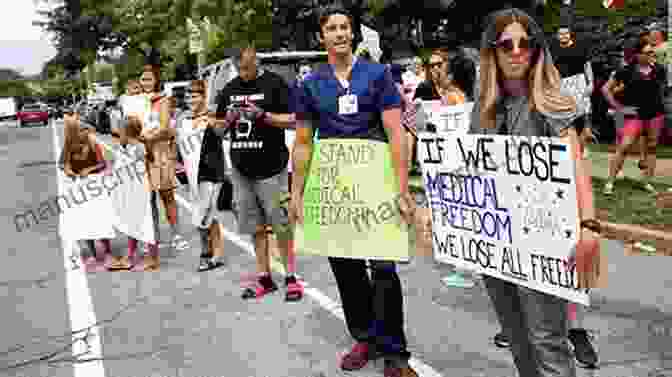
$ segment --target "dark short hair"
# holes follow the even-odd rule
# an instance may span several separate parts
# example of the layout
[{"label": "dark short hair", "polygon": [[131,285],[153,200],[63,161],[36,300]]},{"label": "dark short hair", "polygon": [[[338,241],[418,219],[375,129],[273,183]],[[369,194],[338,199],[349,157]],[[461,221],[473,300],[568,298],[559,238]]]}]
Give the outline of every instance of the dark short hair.
[{"label": "dark short hair", "polygon": [[344,15],[349,19],[351,27],[354,27],[353,22],[353,17],[351,13],[343,6],[339,4],[335,4],[327,7],[322,10],[319,15],[319,24],[320,34],[322,34],[322,29],[332,15]]}]

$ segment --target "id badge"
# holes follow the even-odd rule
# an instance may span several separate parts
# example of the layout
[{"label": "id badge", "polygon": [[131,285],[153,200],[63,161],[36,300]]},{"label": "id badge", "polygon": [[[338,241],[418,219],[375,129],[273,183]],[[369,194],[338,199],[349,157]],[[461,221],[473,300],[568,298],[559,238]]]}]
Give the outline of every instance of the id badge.
[{"label": "id badge", "polygon": [[339,114],[343,115],[347,115],[357,113],[358,109],[357,96],[351,94],[349,95],[344,95],[339,98]]}]

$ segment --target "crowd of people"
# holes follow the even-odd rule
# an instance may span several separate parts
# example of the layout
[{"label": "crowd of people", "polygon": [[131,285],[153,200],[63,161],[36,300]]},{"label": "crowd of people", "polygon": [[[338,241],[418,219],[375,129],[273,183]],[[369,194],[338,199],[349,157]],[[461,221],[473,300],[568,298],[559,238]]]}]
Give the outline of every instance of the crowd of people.
[{"label": "crowd of people", "polygon": [[[579,44],[567,24],[557,32],[557,40],[547,41],[536,21],[519,9],[507,9],[492,13],[484,27],[478,62],[463,50],[453,55],[437,49],[426,66],[419,58],[406,70],[397,64],[383,65],[353,54],[352,18],[344,8],[330,7],[320,18],[320,39],[328,54],[328,63],[315,67],[301,66],[295,83],[288,84],[282,77],[260,66],[254,46],[241,49],[234,60],[238,75],[216,94],[216,109],[208,108],[206,82],[194,79],[188,88],[189,109],[180,112],[172,98],[160,93],[159,65],[149,62],[137,81],[130,81],[121,105],[142,97],[147,103],[147,112],[125,111],[123,120],[114,130],[118,150],[144,161],[146,191],[136,191],[137,201],[151,206],[152,230],[142,261],[137,256],[139,235],[128,231],[128,253],[113,253],[109,240],[102,240],[103,252],[97,255],[94,240],[81,240],[86,265],[110,254],[109,270],[157,270],[159,266],[159,203],[165,208],[173,248],[185,248],[185,239],[179,234],[175,193],[179,180],[187,185],[195,205],[192,221],[200,236],[201,250],[198,271],[208,271],[226,264],[226,259],[212,250],[223,243],[219,229],[223,222],[220,195],[228,176],[222,138],[229,138],[234,210],[239,233],[253,237],[258,281],[242,291],[242,299],[259,299],[279,289],[271,276],[269,232],[275,234],[285,270],[286,301],[301,301],[304,288],[295,275],[294,228],[303,221],[303,200],[313,148],[321,139],[352,138],[388,142],[399,185],[399,209],[404,220],[412,224],[417,205],[408,187],[409,169],[418,156],[415,149],[418,133],[436,130],[425,118],[422,101],[439,101],[448,106],[474,102],[469,134],[487,134],[558,137],[570,145],[576,161],[576,182],[581,234],[573,253],[581,287],[589,290],[599,255],[600,228],[596,225],[587,147],[594,138],[590,99],[596,87],[586,46]],[[493,338],[497,346],[510,348],[520,376],[575,376],[574,358],[584,366],[595,366],[599,359],[581,322],[586,309],[559,298],[496,278],[456,268],[444,281],[450,286],[469,289],[482,278],[503,330]],[[342,370],[359,370],[374,358],[385,358],[384,377],[417,377],[411,366],[404,326],[403,292],[395,261],[328,258],[336,281],[348,329],[356,344],[341,360]],[[645,172],[644,188],[650,191],[655,164],[655,146],[662,124],[662,93],[666,72],[652,53],[656,43],[649,31],[640,35],[635,51],[601,89],[615,112],[624,114],[618,153],[611,166],[605,192],[613,193],[614,179],[622,167],[625,150],[639,138],[643,146],[640,166]],[[94,134],[81,125],[76,112],[65,118],[64,174],[81,177],[109,170]],[[180,146],[195,134],[199,147],[195,157]],[[288,144],[285,130],[295,129],[295,137]]]}]

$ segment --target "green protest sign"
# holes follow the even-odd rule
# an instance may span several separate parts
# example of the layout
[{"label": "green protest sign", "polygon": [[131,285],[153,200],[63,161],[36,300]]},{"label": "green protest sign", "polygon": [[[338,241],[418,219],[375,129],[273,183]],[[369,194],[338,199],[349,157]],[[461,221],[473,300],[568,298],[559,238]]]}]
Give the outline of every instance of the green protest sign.
[{"label": "green protest sign", "polygon": [[325,256],[398,261],[405,261],[409,259],[408,235],[408,226],[401,217],[398,204],[399,192],[398,178],[393,168],[389,145],[378,141],[355,139],[325,139],[314,144],[312,159],[304,193],[304,224],[296,226],[296,253]]}]

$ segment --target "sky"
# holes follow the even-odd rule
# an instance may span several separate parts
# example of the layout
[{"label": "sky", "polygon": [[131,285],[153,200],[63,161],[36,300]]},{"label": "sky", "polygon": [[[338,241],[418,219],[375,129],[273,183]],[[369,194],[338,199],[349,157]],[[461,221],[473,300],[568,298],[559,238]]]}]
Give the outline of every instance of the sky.
[{"label": "sky", "polygon": [[6,5],[0,13],[0,68],[12,68],[26,75],[32,75],[40,72],[43,64],[56,55],[56,50],[52,45],[49,37],[43,33],[40,28],[32,25],[33,21],[38,20],[37,8],[33,0],[0,0],[0,4]]}]

